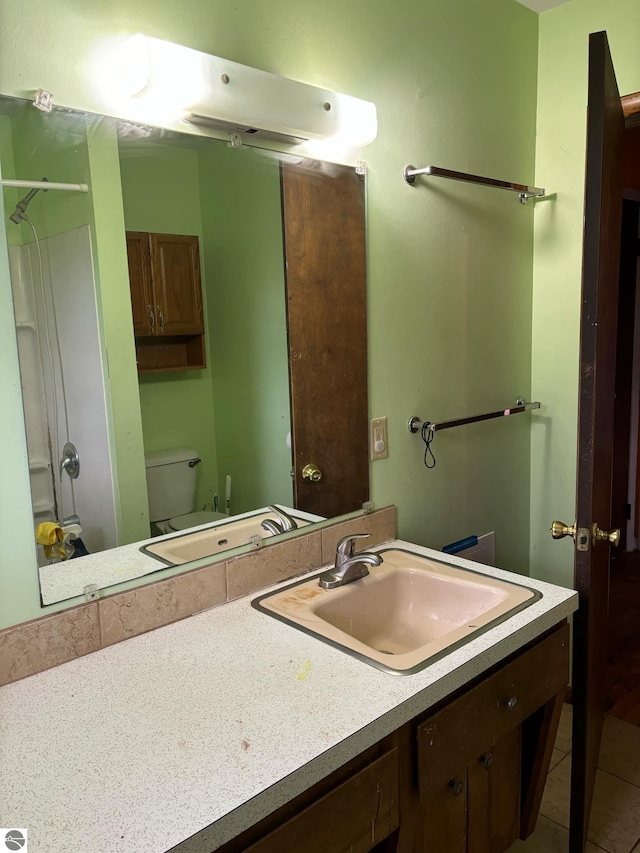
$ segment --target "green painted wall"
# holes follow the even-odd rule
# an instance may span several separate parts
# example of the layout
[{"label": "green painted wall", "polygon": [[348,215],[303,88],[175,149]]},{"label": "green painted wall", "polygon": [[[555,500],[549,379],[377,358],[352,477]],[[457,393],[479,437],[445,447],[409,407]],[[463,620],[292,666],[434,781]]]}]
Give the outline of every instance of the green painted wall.
[{"label": "green painted wall", "polygon": [[[0,160],[5,178],[16,178],[15,165],[13,149],[13,137],[10,117],[2,115],[0,119]],[[5,223],[6,242],[11,245],[19,245],[21,241],[21,230],[7,219],[14,210],[20,197],[16,188],[2,187],[2,193],[6,215],[3,219]]]},{"label": "green painted wall", "polygon": [[231,510],[234,514],[272,503],[292,504],[291,453],[284,444],[290,425],[283,245],[278,161],[274,158],[266,158],[251,149],[231,149],[219,142],[199,151],[202,217],[205,259],[208,272],[208,312],[212,375],[215,404],[220,496],[225,496],[224,476],[232,476]]},{"label": "green painted wall", "polygon": [[[73,183],[89,183],[90,175],[87,141],[86,121],[80,117],[72,123],[55,115],[50,116],[38,110],[25,108],[12,121],[15,177],[39,180],[45,175],[50,181]],[[65,232],[84,225],[93,225],[92,199],[90,193],[51,191],[39,191],[28,206],[27,214],[32,220],[41,239]],[[34,238],[30,226],[26,223],[14,227],[21,232],[21,242],[25,244],[33,242]],[[18,198],[22,198],[29,190],[18,191]]]},{"label": "green painted wall", "polygon": [[621,95],[640,90],[640,7],[635,0],[576,0],[541,15],[540,28],[536,182],[556,195],[554,200],[536,204],[535,229],[535,266],[533,299],[532,394],[546,406],[533,420],[531,480],[531,571],[536,577],[571,586],[573,578],[573,549],[565,542],[553,542],[548,531],[553,518],[574,522],[577,431],[578,368],[587,83],[588,34],[606,29]]},{"label": "green painted wall", "polygon": [[[406,163],[427,163],[524,182],[534,179],[538,16],[512,0],[439,0],[357,4],[331,0],[319,5],[285,0],[265,6],[263,0],[241,0],[237,5],[186,0],[179,9],[168,0],[133,0],[126,6],[35,0],[31,5],[2,4],[0,26],[11,35],[0,54],[0,91],[21,97],[43,87],[55,92],[56,102],[105,113],[110,102],[103,93],[108,75],[97,78],[95,60],[113,36],[140,31],[310,83],[376,101],[380,127],[377,140],[361,153],[368,163],[368,270],[371,415],[389,417],[389,458],[372,465],[372,495],[377,504],[397,503],[400,535],[436,547],[461,536],[496,529],[499,565],[522,571],[528,570],[530,509],[530,433],[528,416],[442,433],[434,444],[438,465],[434,472],[423,469],[421,442],[405,430],[411,414],[434,420],[508,405],[519,394],[530,395],[533,204],[523,208],[511,194],[426,178],[410,189],[400,175]],[[23,500],[25,487],[18,481],[0,511],[5,518]],[[11,563],[11,572],[34,572],[29,548]],[[18,540],[27,534],[28,516],[17,516],[13,526]]]},{"label": "green painted wall", "polygon": [[[197,235],[200,246],[206,341],[208,347],[209,335],[206,320],[206,307],[209,300],[207,289],[207,266],[203,248],[203,233],[200,214],[200,181],[197,152],[193,150],[148,144],[138,147],[121,146],[121,176],[126,230]],[[197,510],[211,503],[217,488],[216,442],[210,356],[205,370],[157,374],[139,377],[140,394],[145,450],[152,451],[179,446],[192,447],[198,451],[203,461],[198,473]]]},{"label": "green painted wall", "polygon": [[116,130],[114,121],[99,119],[88,123],[87,134],[91,189],[94,217],[93,245],[96,261],[96,281],[100,303],[109,374],[111,414],[109,427],[111,444],[115,451],[120,532],[123,544],[147,538],[149,529],[146,477],[144,465],[142,427],[138,387],[121,187],[119,177],[119,162]]}]

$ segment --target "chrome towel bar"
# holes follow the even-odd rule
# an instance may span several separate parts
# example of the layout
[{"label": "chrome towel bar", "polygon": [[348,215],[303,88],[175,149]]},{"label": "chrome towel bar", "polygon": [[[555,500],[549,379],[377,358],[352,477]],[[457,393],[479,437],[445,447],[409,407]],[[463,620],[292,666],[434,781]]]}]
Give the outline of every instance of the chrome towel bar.
[{"label": "chrome towel bar", "polygon": [[546,195],[545,189],[521,184],[504,181],[446,169],[431,165],[418,169],[412,165],[407,165],[403,172],[404,180],[410,185],[414,185],[417,177],[423,175],[441,177],[459,181],[472,183],[517,192],[521,203],[526,204],[529,198],[539,198]]},{"label": "chrome towel bar", "polygon": [[424,426],[433,435],[435,432],[477,422],[518,414],[540,408],[540,402],[528,402],[519,396],[514,407],[504,409],[474,416],[438,422],[424,422],[415,416],[409,419],[408,424],[408,431],[414,434],[420,432]]}]

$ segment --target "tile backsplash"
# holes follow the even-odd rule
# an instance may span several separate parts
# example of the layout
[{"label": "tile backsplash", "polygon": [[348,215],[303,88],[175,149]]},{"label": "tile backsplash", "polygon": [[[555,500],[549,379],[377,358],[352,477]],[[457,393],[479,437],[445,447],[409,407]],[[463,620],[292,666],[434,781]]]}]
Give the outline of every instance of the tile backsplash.
[{"label": "tile backsplash", "polygon": [[360,550],[396,537],[396,508],[392,506],[371,513],[260,548],[255,551],[130,590],[113,594],[92,602],[0,631],[0,685],[12,682],[145,632],[161,627],[232,599],[255,592],[277,583],[305,573],[333,561],[337,541],[350,533],[369,533],[370,537],[360,543]]}]

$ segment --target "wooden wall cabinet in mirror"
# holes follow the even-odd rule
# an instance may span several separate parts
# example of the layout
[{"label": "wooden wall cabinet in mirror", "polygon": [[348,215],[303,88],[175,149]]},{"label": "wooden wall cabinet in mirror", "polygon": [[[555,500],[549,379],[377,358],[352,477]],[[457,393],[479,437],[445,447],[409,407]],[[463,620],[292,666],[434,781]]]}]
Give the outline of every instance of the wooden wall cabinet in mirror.
[{"label": "wooden wall cabinet in mirror", "polygon": [[205,368],[204,331],[198,236],[127,232],[127,250],[138,372],[143,373],[192,369]]}]

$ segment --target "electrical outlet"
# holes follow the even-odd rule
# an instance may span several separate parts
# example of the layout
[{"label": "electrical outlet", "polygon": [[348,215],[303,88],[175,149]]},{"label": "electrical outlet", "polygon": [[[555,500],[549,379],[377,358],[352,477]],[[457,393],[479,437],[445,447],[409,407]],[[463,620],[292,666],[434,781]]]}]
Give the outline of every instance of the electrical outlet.
[{"label": "electrical outlet", "polygon": [[389,457],[388,456],[387,417],[382,417],[378,418],[374,418],[370,420],[370,459],[373,461]]}]

